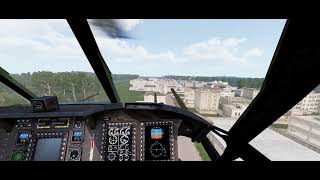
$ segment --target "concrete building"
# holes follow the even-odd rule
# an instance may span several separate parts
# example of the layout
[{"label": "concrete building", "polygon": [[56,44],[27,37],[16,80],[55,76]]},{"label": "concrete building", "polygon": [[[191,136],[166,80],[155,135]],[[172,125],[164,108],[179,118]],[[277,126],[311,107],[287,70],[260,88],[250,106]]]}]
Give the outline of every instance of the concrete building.
[{"label": "concrete building", "polygon": [[232,87],[228,85],[228,82],[218,81],[212,81],[214,82],[210,82],[207,84],[211,84],[211,88],[215,88],[228,87]]},{"label": "concrete building", "polygon": [[199,81],[194,81],[194,87],[197,88],[202,88],[206,86],[207,84],[207,82]]},{"label": "concrete building", "polygon": [[248,106],[249,105],[240,104],[236,103],[234,104],[223,104],[222,107],[223,115],[226,117],[240,117],[243,112],[245,111]]},{"label": "concrete building", "polygon": [[316,113],[320,113],[320,92],[314,91],[313,91],[310,93],[297,104],[290,110],[292,115],[306,115]]},{"label": "concrete building", "polygon": [[226,91],[222,90],[221,92],[220,90],[220,97],[234,97],[235,93],[232,91]]},{"label": "concrete building", "polygon": [[138,91],[144,91],[144,87],[146,83],[146,80],[141,78],[136,79],[130,80],[130,85],[129,90]]},{"label": "concrete building", "polygon": [[235,94],[235,97],[242,97],[243,95],[243,89],[236,89],[234,90]]},{"label": "concrete building", "polygon": [[145,92],[144,97],[144,102],[152,102],[153,104],[154,100],[154,97],[155,93],[157,94],[157,103],[166,103],[166,95],[164,94],[158,93],[158,92]]},{"label": "concrete building", "polygon": [[234,92],[231,86],[218,86],[212,87],[211,85],[211,88],[212,90],[220,92],[220,97],[234,97]]},{"label": "concrete building", "polygon": [[190,80],[181,80],[180,83],[183,87],[187,87],[191,88],[195,87],[195,82]]},{"label": "concrete building", "polygon": [[154,85],[148,85],[148,84],[144,86],[144,91],[147,91],[156,92],[156,86]]},{"label": "concrete building", "polygon": [[252,100],[250,99],[245,98],[241,97],[232,97],[228,96],[230,97],[221,97],[220,100],[220,104],[231,104],[235,103],[246,104],[246,105],[250,104]]},{"label": "concrete building", "polygon": [[218,113],[218,109],[220,97],[220,92],[215,91],[208,89],[196,89],[195,92],[195,98],[194,102],[195,108],[199,113],[204,114],[216,114]]},{"label": "concrete building", "polygon": [[166,94],[171,92],[171,88],[175,89],[177,92],[177,88],[182,86],[180,85],[179,85],[177,81],[172,79],[166,79],[161,82],[161,83],[163,86],[163,93]]},{"label": "concrete building", "polygon": [[243,97],[250,99],[254,99],[256,97],[259,92],[260,91],[254,88],[243,88]]},{"label": "concrete building", "polygon": [[153,78],[147,79],[149,78],[140,78],[136,79],[130,80],[130,85],[129,90],[138,91],[147,91],[160,92],[159,87],[159,83],[158,79]]},{"label": "concrete building", "polygon": [[[252,140],[249,144],[251,145],[263,154],[268,158],[273,161],[320,161],[320,154],[298,143],[287,137],[280,134],[269,128],[267,128],[260,134]],[[206,117],[207,120],[211,120],[216,126],[227,131],[229,131],[234,124],[238,118],[213,117]],[[211,132],[206,135],[217,150],[220,155],[225,151],[226,144],[222,138],[215,134]]]},{"label": "concrete building", "polygon": [[187,107],[194,108],[195,106],[194,102],[195,98],[195,89],[193,88],[184,88],[184,102]]}]

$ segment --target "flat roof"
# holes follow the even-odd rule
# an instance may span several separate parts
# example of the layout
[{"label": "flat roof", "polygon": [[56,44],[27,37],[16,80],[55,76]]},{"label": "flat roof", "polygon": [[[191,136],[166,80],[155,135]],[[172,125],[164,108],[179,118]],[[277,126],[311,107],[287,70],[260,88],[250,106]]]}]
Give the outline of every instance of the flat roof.
[{"label": "flat roof", "polygon": [[[272,161],[320,161],[320,154],[294,141],[268,128],[265,130],[250,142],[251,145],[258,150]],[[212,117],[211,117],[204,117],[208,120],[213,121],[214,125],[228,131],[230,129],[237,119],[237,118]]]},{"label": "flat roof", "polygon": [[147,96],[152,95],[153,97],[155,93],[156,93],[157,96],[166,96],[166,94],[160,93],[158,92],[154,92],[146,91],[145,94]]},{"label": "flat roof", "polygon": [[297,118],[305,120],[311,122],[315,123],[320,125],[320,116],[314,116],[310,115],[312,116],[293,116],[292,118],[298,117]]},{"label": "flat roof", "polygon": [[238,106],[237,108],[235,104],[224,104],[222,105],[230,108],[234,110],[244,110],[249,106],[247,105],[242,104],[240,103],[236,103],[240,105],[239,109]]}]

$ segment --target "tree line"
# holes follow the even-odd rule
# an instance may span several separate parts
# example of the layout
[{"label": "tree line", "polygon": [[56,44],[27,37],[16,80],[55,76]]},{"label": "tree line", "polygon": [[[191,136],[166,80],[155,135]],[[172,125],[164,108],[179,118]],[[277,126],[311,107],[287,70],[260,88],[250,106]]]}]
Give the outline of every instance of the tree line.
[{"label": "tree line", "polygon": [[[68,102],[91,101],[104,101],[109,102],[108,98],[104,90],[99,81],[94,73],[88,72],[60,72],[38,71],[40,72],[27,73],[15,74],[11,74],[11,76],[28,89],[38,96],[57,96],[60,102]],[[0,83],[0,105],[4,106],[5,105],[23,104],[30,103],[10,89],[4,85]],[[120,74],[113,74],[112,76],[114,81],[125,79],[134,79],[138,78],[138,75]]]},{"label": "tree line", "polygon": [[[28,89],[38,96],[57,96],[60,102],[98,101],[109,102],[108,98],[104,90],[96,76],[95,73],[89,72],[81,72],[77,71],[69,72],[61,72],[39,71],[39,72],[15,74],[11,74],[11,76]],[[220,76],[222,77],[207,77],[199,76],[195,77],[187,76],[163,76],[166,78],[181,80],[212,81],[227,81],[230,85],[238,87],[245,87],[260,88],[263,82],[264,78],[250,78],[228,77]],[[135,96],[134,92],[128,92],[129,80],[138,78],[140,75],[122,74],[113,74],[112,77],[115,83],[120,96],[126,96],[127,99],[131,100],[136,98],[129,99],[128,96]],[[29,102],[7,87],[0,83],[0,106],[5,106],[17,104],[25,104]]]}]

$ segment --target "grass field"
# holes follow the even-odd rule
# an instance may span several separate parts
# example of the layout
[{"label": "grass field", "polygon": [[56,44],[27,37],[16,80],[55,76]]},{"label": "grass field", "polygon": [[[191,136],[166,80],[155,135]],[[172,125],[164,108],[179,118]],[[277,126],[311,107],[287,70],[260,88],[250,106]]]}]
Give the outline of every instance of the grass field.
[{"label": "grass field", "polygon": [[271,126],[275,128],[286,129],[288,129],[288,124],[272,124]]},{"label": "grass field", "polygon": [[194,143],[195,146],[199,153],[201,158],[202,158],[203,161],[211,161],[210,157],[209,157],[201,143],[196,143],[198,142]]},{"label": "grass field", "polygon": [[129,80],[116,80],[114,81],[115,87],[116,89],[122,102],[128,102],[143,101],[144,99],[144,92],[136,91],[129,91]]}]

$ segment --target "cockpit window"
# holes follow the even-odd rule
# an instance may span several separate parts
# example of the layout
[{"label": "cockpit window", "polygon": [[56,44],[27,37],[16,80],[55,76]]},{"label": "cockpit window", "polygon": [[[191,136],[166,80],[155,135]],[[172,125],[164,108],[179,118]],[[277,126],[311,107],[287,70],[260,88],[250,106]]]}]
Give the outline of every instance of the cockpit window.
[{"label": "cockpit window", "polygon": [[[286,20],[281,19],[273,20],[184,20],[142,20],[136,19],[124,20],[116,20],[130,38],[111,38],[105,33],[104,29],[91,22],[91,28],[101,51],[108,65],[114,74],[132,74],[137,78],[127,78],[117,82],[123,85],[117,90],[129,92],[125,94],[119,93],[120,97],[126,96],[126,100],[141,102],[156,102],[181,107],[174,96],[171,89],[175,90],[188,109],[220,127],[229,130],[247,108],[259,92],[284,27]],[[224,152],[223,140],[208,134],[220,153]],[[200,144],[195,144],[203,160],[209,159],[207,155]]]},{"label": "cockpit window", "polygon": [[[50,96],[54,95],[58,97],[59,102],[99,102],[108,102],[109,100],[82,50],[66,20],[62,19],[56,20],[15,20],[0,20],[0,66],[8,72],[14,78],[37,96]],[[10,104],[13,102],[6,102]]]},{"label": "cockpit window", "polygon": [[0,82],[0,107],[10,106],[17,105],[23,105],[30,104],[30,102],[28,100],[21,96],[17,93],[9,88],[7,86]]},{"label": "cockpit window", "polygon": [[118,90],[126,93],[119,93],[120,97],[132,101],[152,102],[163,103],[175,106],[179,106],[170,89],[175,90],[189,110],[208,118],[231,118],[235,120],[240,116],[259,92],[284,26],[286,21],[281,19],[275,20],[161,20],[141,20],[135,19],[123,20],[117,21],[130,38],[111,38],[96,24],[89,20],[94,35],[106,62],[114,74],[129,74],[133,76],[120,78],[114,82],[119,85]]},{"label": "cockpit window", "polygon": [[307,95],[293,107],[279,118],[270,126],[250,142],[250,144],[266,156],[271,160],[280,161],[320,161],[320,84],[316,88]]}]

